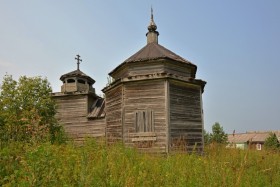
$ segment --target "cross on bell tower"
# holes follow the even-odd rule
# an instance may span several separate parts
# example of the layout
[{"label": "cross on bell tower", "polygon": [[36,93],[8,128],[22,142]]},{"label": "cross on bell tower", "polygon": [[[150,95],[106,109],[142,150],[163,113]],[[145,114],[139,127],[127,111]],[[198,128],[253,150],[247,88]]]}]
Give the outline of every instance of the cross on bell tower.
[{"label": "cross on bell tower", "polygon": [[78,53],[75,58],[76,61],[77,59],[77,70],[79,70],[79,67],[81,61],[82,63],[82,59],[80,59],[80,55]]}]

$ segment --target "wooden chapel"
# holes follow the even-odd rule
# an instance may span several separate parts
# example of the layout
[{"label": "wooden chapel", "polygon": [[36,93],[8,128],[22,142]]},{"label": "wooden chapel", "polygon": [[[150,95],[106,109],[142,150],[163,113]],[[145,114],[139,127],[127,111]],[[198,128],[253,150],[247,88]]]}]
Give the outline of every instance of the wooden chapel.
[{"label": "wooden chapel", "polygon": [[158,39],[159,33],[153,17],[153,13],[151,13],[151,19],[146,36],[147,38],[147,44],[141,49],[118,66],[109,73],[113,81],[102,90],[106,98],[97,97],[93,88],[94,80],[79,70],[79,55],[77,58],[78,62],[78,66],[77,70],[61,76],[62,85],[60,93],[54,93],[53,96],[57,103],[58,109],[58,113],[57,117],[71,136],[78,139],[82,139],[87,136],[92,137],[104,137],[108,143],[113,143],[119,141],[123,142],[126,146],[136,147],[141,150],[149,152],[168,152],[182,148],[187,151],[191,151],[195,148],[198,152],[203,150],[203,114],[202,95],[206,82],[196,78],[197,66],[164,47],[158,43]]}]

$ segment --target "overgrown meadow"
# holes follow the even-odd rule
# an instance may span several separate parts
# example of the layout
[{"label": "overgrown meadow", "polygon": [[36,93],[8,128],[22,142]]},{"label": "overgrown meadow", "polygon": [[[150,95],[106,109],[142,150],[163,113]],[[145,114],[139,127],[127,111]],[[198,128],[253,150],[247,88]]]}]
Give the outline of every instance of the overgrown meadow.
[{"label": "overgrown meadow", "polygon": [[126,148],[120,144],[108,146],[104,143],[98,143],[93,140],[87,140],[83,146],[78,146],[71,143],[59,145],[53,145],[49,143],[32,144],[22,143],[11,143],[6,146],[2,146],[0,152],[0,186],[247,186],[280,186],[280,154],[274,152],[232,149],[227,149],[222,146],[217,146],[213,145],[206,148],[203,157],[196,154],[176,153],[167,155],[138,153],[135,149]]}]

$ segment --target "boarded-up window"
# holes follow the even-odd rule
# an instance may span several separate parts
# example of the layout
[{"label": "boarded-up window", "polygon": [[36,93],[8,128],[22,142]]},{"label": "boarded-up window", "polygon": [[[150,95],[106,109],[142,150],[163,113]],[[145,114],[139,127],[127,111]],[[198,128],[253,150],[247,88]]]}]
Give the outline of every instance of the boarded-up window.
[{"label": "boarded-up window", "polygon": [[153,111],[149,109],[145,110],[137,111],[135,113],[135,124],[136,132],[154,132],[154,120]]}]

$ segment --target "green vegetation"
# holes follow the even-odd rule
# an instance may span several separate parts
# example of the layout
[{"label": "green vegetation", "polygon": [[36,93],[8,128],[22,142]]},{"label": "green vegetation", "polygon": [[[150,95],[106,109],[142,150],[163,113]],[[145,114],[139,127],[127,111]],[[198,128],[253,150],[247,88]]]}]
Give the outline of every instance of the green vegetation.
[{"label": "green vegetation", "polygon": [[0,146],[5,143],[12,141],[29,142],[42,142],[49,141],[53,142],[62,136],[62,130],[55,120],[55,104],[51,97],[52,90],[48,81],[39,77],[35,77],[29,78],[25,76],[20,77],[18,81],[13,80],[12,75],[5,75],[0,88]]},{"label": "green vegetation", "polygon": [[270,135],[265,141],[264,145],[266,149],[273,150],[280,150],[280,144],[275,133],[270,133]]},{"label": "green vegetation", "polygon": [[119,144],[108,146],[104,143],[97,143],[93,140],[87,140],[83,146],[76,146],[70,143],[66,144],[56,145],[48,143],[33,145],[19,142],[11,143],[7,147],[3,147],[0,151],[0,185],[7,186],[280,186],[280,160],[279,153],[262,151],[231,149],[226,149],[222,146],[211,144],[211,147],[206,148],[204,156],[200,156],[195,154],[188,154],[176,153],[169,155],[151,155],[137,152],[136,150],[130,148],[126,148]]},{"label": "green vegetation", "polygon": [[226,149],[224,144],[215,144],[215,142],[224,143],[226,136],[220,124],[214,124],[212,129],[213,133],[208,134],[207,141],[212,143],[205,150],[204,156],[200,156],[195,153],[191,154],[183,153],[173,153],[169,155],[139,153],[134,148],[126,148],[122,144],[106,145],[105,141],[88,139],[81,147],[70,142],[63,144],[53,142],[63,142],[64,138],[63,132],[55,119],[55,105],[50,96],[51,89],[47,80],[39,77],[31,78],[21,77],[17,83],[11,76],[6,75],[0,89],[0,186],[118,186],[242,186],[280,186],[280,158],[277,152],[247,150],[231,149]]},{"label": "green vegetation", "polygon": [[224,131],[222,126],[217,122],[214,125],[213,123],[212,129],[212,133],[208,133],[204,130],[203,132],[204,136],[204,143],[207,145],[211,143],[215,143],[224,144],[227,142],[227,135]]}]

